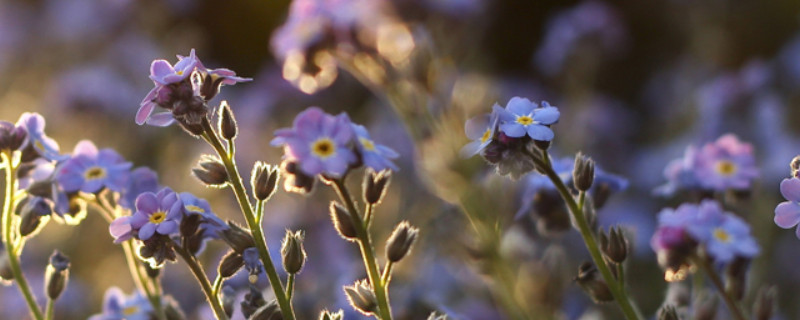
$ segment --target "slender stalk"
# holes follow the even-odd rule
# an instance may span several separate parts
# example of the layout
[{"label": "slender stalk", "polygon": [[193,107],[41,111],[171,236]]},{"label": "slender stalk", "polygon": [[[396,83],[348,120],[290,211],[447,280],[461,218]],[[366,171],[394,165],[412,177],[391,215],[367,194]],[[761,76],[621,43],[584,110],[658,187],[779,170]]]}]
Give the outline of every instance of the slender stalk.
[{"label": "slender stalk", "polygon": [[722,297],[734,318],[738,320],[743,320],[747,319],[744,315],[743,311],[739,307],[735,300],[725,291],[724,285],[721,279],[709,262],[708,259],[702,258],[695,258],[694,261],[703,269],[705,274],[706,274],[717,289],[719,293]]},{"label": "slender stalk", "polygon": [[217,275],[214,281],[212,291],[213,296],[218,298],[220,296],[219,295],[223,280],[221,276],[219,275]]},{"label": "slender stalk", "polygon": [[355,227],[359,245],[367,273],[378,303],[378,314],[380,319],[385,320],[391,320],[392,318],[388,295],[382,283],[375,256],[370,236],[360,215],[344,183],[344,179],[332,179],[332,185],[340,198],[346,205],[352,222]]},{"label": "slender stalk", "polygon": [[214,296],[212,287],[204,271],[195,257],[182,248],[175,246],[174,249],[181,257],[185,262],[199,283],[215,315],[218,320],[227,320],[229,319],[223,308],[220,304],[218,299]]},{"label": "slender stalk", "polygon": [[229,179],[229,184],[233,190],[245,219],[254,239],[266,272],[275,296],[285,320],[294,320],[295,316],[290,302],[287,298],[281,281],[274,264],[269,254],[268,247],[260,225],[257,221],[249,198],[244,187],[242,179],[234,160],[234,156],[228,157],[227,151],[221,142],[207,118],[205,118],[202,124],[205,129],[202,137],[211,145],[222,160],[227,172]]},{"label": "slender stalk", "polygon": [[289,274],[288,277],[287,282],[286,293],[287,299],[291,300],[293,295],[295,280],[295,274]]},{"label": "slender stalk", "polygon": [[45,316],[47,320],[53,320],[54,318],[54,303],[55,301],[51,299],[48,299],[46,306],[46,309]]},{"label": "slender stalk", "polygon": [[622,287],[615,278],[605,262],[589,225],[581,208],[576,201],[575,198],[549,163],[550,162],[542,159],[549,159],[547,152],[543,150],[541,158],[537,156],[528,150],[525,150],[528,155],[544,172],[553,183],[568,207],[594,263],[600,272],[607,284],[612,295],[626,318],[630,320],[637,319],[644,319],[637,309],[633,306],[630,299]]},{"label": "slender stalk", "polygon": [[384,268],[381,278],[382,285],[388,289],[388,285],[391,278],[392,269],[393,269],[394,262],[390,261],[389,261]]},{"label": "slender stalk", "polygon": [[260,226],[263,220],[264,201],[260,200],[257,201],[255,212],[257,225],[258,224]]},{"label": "slender stalk", "polygon": [[365,212],[364,223],[367,229],[368,229],[371,224],[372,218],[373,217],[374,205],[372,204],[367,203],[365,206]]},{"label": "slender stalk", "polygon": [[12,213],[14,209],[14,196],[17,184],[16,177],[17,164],[13,163],[10,151],[6,150],[0,153],[2,158],[2,162],[6,164],[5,169],[5,196],[3,202],[2,220],[0,224],[2,224],[3,234],[5,244],[11,270],[17,285],[23,296],[30,310],[32,317],[37,320],[43,320],[44,316],[35,300],[28,283],[21,269],[20,263],[17,256],[17,249],[14,244],[13,236],[14,232],[12,220]]}]

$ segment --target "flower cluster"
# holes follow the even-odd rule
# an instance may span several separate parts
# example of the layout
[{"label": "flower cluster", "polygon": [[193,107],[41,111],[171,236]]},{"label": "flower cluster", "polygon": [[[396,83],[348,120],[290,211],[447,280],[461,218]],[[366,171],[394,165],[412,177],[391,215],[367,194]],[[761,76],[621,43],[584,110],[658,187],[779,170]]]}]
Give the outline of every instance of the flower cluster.
[{"label": "flower cluster", "polygon": [[480,153],[482,157],[491,163],[497,165],[498,174],[505,175],[509,174],[516,179],[535,168],[526,152],[530,152],[531,145],[536,141],[547,145],[554,137],[554,133],[549,127],[559,121],[560,113],[557,109],[544,100],[540,106],[525,98],[515,97],[510,99],[505,108],[495,104],[491,113],[478,116],[467,121],[465,128],[466,136],[473,140],[461,149],[461,156],[470,157]]},{"label": "flower cluster", "polygon": [[753,182],[759,175],[755,162],[752,144],[741,142],[734,134],[725,134],[712,143],[708,143],[701,148],[689,146],[682,158],[674,160],[666,167],[664,174],[669,182],[654,191],[659,194],[671,194],[680,189],[706,191],[747,190],[751,187]]},{"label": "flower cluster", "polygon": [[[196,50],[192,49],[188,57],[178,56],[179,61],[173,66],[165,60],[156,60],[152,62],[150,70],[150,79],[154,82],[155,86],[142,101],[136,116],[136,122],[141,125],[145,123],[156,126],[167,126],[177,121],[187,131],[194,134],[201,132],[199,128],[201,121],[214,111],[207,106],[207,102],[217,95],[222,85],[232,85],[238,82],[243,82],[253,80],[248,78],[239,77],[231,70],[222,68],[218,69],[207,69],[195,54]],[[169,111],[153,114],[157,106]]]},{"label": "flower cluster", "polygon": [[669,270],[675,271],[688,264],[688,259],[693,255],[697,255],[696,248],[702,248],[706,254],[716,262],[724,264],[732,262],[736,258],[750,259],[756,256],[760,250],[758,245],[751,234],[748,224],[736,215],[724,211],[717,201],[705,200],[698,205],[686,203],[675,209],[663,209],[658,216],[658,227],[651,240],[651,246],[658,256],[659,263]]},{"label": "flower cluster", "polygon": [[294,120],[293,127],[280,129],[275,132],[276,137],[270,142],[274,146],[283,146],[285,151],[284,160],[284,169],[295,178],[286,182],[289,190],[299,186],[309,191],[313,182],[313,177],[320,175],[331,178],[339,178],[344,176],[349,170],[363,165],[375,171],[392,170],[399,170],[395,164],[390,160],[399,157],[395,151],[385,146],[375,143],[363,126],[352,123],[347,115],[343,113],[336,116],[327,114],[317,107],[311,107],[300,113]]}]

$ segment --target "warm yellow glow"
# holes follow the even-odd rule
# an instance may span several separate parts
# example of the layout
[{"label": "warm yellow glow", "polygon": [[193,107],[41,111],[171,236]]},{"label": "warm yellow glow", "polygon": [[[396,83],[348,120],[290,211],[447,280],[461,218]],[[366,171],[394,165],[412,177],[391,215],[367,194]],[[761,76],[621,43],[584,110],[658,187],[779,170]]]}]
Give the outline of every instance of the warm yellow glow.
[{"label": "warm yellow glow", "polygon": [[158,224],[162,223],[166,218],[166,212],[162,211],[158,211],[154,213],[149,217],[149,220],[151,223]]},{"label": "warm yellow glow", "polygon": [[491,138],[491,128],[487,128],[485,132],[483,134],[480,140],[481,142],[485,142]]},{"label": "warm yellow glow", "polygon": [[734,174],[737,170],[737,166],[733,162],[725,160],[721,160],[716,163],[716,171],[720,174],[724,176],[729,176]]},{"label": "warm yellow glow", "polygon": [[670,282],[681,281],[685,279],[687,275],[688,271],[684,268],[680,268],[682,269],[676,270],[668,269],[665,273],[665,281]]},{"label": "warm yellow glow", "polygon": [[205,213],[205,210],[202,208],[198,206],[190,205],[185,206],[185,207],[188,211],[200,213]]},{"label": "warm yellow glow", "polygon": [[376,46],[379,53],[393,64],[396,65],[406,60],[415,47],[415,42],[407,26],[400,23],[383,24],[378,28],[377,33]]}]

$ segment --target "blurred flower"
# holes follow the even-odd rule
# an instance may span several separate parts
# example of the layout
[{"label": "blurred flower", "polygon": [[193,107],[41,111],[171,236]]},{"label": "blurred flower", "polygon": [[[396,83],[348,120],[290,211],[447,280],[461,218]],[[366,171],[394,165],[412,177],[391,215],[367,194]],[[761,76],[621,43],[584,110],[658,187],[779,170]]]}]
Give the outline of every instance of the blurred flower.
[{"label": "blurred flower", "polygon": [[56,141],[46,135],[44,131],[45,125],[45,119],[40,114],[36,113],[25,112],[20,117],[16,125],[23,127],[27,132],[28,142],[29,146],[35,150],[40,156],[52,161],[62,160],[69,157],[67,156],[59,155],[59,147]]},{"label": "blurred flower", "polygon": [[118,203],[123,207],[131,210],[135,209],[135,199],[141,194],[145,192],[156,192],[159,190],[158,177],[156,172],[149,168],[145,167],[141,167],[131,170],[129,182],[123,190]]},{"label": "blurred flower", "polygon": [[91,316],[88,320],[150,320],[154,316],[152,307],[149,300],[137,290],[133,295],[127,296],[117,287],[111,287],[106,292],[104,296],[103,309],[102,313]]},{"label": "blurred flower", "polygon": [[547,126],[557,122],[560,114],[557,108],[551,106],[544,100],[540,108],[534,103],[525,98],[513,97],[507,104],[505,109],[495,105],[492,110],[497,113],[500,121],[500,130],[508,136],[514,138],[519,138],[526,135],[535,140],[544,141],[549,141],[553,139],[555,133]]},{"label": "blurred flower", "polygon": [[94,144],[87,140],[82,140],[76,146],[71,157],[62,164],[58,166],[55,178],[66,193],[81,191],[89,193],[95,193],[105,188],[115,191],[121,192],[127,185],[132,164],[126,161],[117,153],[109,148],[98,151]]},{"label": "blurred flower", "polygon": [[390,169],[396,171],[400,169],[389,159],[394,159],[399,157],[399,154],[392,149],[383,145],[377,144],[371,139],[370,135],[364,126],[353,123],[350,123],[356,136],[356,145],[358,153],[364,165],[376,171],[380,171]]},{"label": "blurred flower", "polygon": [[[793,177],[790,179],[785,179],[781,182],[780,187],[781,194],[787,201],[780,203],[775,209],[775,215],[774,220],[775,224],[782,228],[787,229],[794,227],[800,222],[800,179]],[[796,231],[797,238],[800,238],[800,227],[798,227]]]},{"label": "blurred flower", "polygon": [[169,188],[163,188],[156,194],[150,192],[146,192],[139,195],[136,200],[136,211],[133,215],[120,217],[115,220],[110,224],[109,229],[111,234],[115,239],[115,243],[120,243],[134,237],[141,240],[147,240],[157,233],[163,235],[170,235],[179,231],[180,221],[183,215],[183,205],[178,195]]},{"label": "blurred flower", "polygon": [[467,121],[465,125],[465,132],[468,138],[474,140],[463,147],[460,152],[462,157],[471,157],[481,152],[491,143],[498,125],[499,115],[497,111],[500,107],[495,104],[498,108],[493,108],[493,112],[489,114],[483,114],[472,118]]}]

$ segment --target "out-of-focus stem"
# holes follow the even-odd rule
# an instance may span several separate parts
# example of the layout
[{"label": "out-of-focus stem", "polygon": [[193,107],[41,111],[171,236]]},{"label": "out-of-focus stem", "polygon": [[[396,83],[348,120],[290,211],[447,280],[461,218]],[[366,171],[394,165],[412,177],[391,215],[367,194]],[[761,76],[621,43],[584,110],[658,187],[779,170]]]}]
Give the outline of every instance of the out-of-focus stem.
[{"label": "out-of-focus stem", "polygon": [[739,307],[735,300],[726,292],[724,285],[721,279],[711,265],[707,259],[700,257],[694,259],[697,265],[698,265],[703,269],[705,274],[707,274],[709,278],[714,285],[725,302],[734,318],[738,320],[745,320],[747,319],[742,311]]},{"label": "out-of-focus stem", "polygon": [[176,246],[174,249],[183,259],[196,279],[199,283],[215,315],[218,320],[227,320],[229,319],[223,308],[219,303],[219,299],[214,296],[212,287],[205,273],[200,265],[194,257],[182,248]]}]

